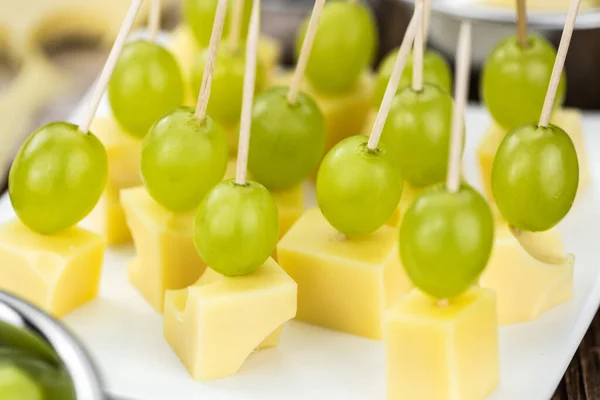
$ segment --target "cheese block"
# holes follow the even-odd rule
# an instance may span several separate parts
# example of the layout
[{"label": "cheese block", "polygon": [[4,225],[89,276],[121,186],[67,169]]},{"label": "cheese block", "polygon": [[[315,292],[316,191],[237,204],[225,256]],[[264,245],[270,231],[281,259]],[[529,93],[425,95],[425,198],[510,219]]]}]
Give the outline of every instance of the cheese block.
[{"label": "cheese block", "polygon": [[401,223],[402,218],[407,210],[415,199],[420,195],[424,188],[417,188],[412,186],[405,181],[403,187],[401,198],[398,205],[386,223],[388,226],[395,227],[399,227]]},{"label": "cheese block", "polygon": [[289,277],[273,259],[269,259],[252,274],[235,277],[226,277],[209,268],[196,284],[181,290],[168,291],[165,299],[164,334],[166,339],[187,369],[194,380],[204,381],[227,377],[236,374],[250,354],[256,350],[276,346],[279,342],[282,325],[296,315],[297,284]]},{"label": "cheese block", "polygon": [[[279,219],[279,234],[280,238],[284,236],[291,227],[300,217],[304,209],[304,204],[303,185],[300,184],[292,188],[283,190],[270,190],[271,194],[278,207]],[[224,178],[224,180],[235,179],[236,169],[236,164],[237,160],[234,158],[230,158],[228,164]],[[248,171],[248,179],[252,179],[251,175]]]},{"label": "cheese block", "polygon": [[112,245],[131,243],[131,235],[127,226],[124,213],[119,200],[119,194],[121,189],[133,187],[141,185],[140,165],[141,149],[142,140],[126,133],[118,124],[112,116],[95,117],[90,129],[102,142],[106,148],[108,163],[108,173],[106,187],[98,203],[87,219],[90,229],[106,237],[107,244]]},{"label": "cheese block", "polygon": [[443,306],[416,289],[392,306],[386,313],[384,330],[386,366],[387,400],[421,399],[426,400],[485,400],[499,385],[500,376],[498,338],[498,327],[495,308],[496,302],[494,292],[488,289],[473,288]]},{"label": "cheese block", "polygon": [[[373,74],[369,71],[364,71],[352,89],[346,92],[338,93],[323,93],[318,91],[311,86],[307,79],[302,81],[301,89],[313,97],[323,114],[325,122],[326,144],[325,154],[336,144],[344,138],[355,135],[359,135],[363,133],[368,119],[371,108],[371,99],[373,88]],[[292,78],[293,72],[289,71],[282,71],[274,81],[274,85],[281,86],[289,86]]]},{"label": "cheese block", "polygon": [[177,213],[167,210],[152,199],[144,187],[124,189],[121,193],[121,200],[125,213],[127,222],[132,234],[138,256],[128,263],[128,274],[131,282],[148,302],[157,312],[162,313],[164,304],[164,295],[167,290],[184,288],[196,282],[207,267],[196,251],[193,240],[193,223],[195,212]]},{"label": "cheese block", "polygon": [[[195,105],[197,100],[191,92],[190,75],[196,58],[202,50],[198,45],[192,33],[186,25],[181,25],[175,29],[171,35],[169,43],[169,48],[178,62],[182,71],[187,90],[186,96],[186,104],[191,105]],[[267,85],[274,79],[274,74],[280,62],[282,50],[281,45],[276,39],[265,36],[261,36],[259,40],[257,56],[267,72]]]},{"label": "cheese block", "polygon": [[73,227],[51,235],[41,235],[30,230],[17,219],[0,226],[0,289],[16,295],[39,307],[56,317],[61,317],[95,298],[98,292],[105,246],[105,241],[101,236],[80,227]]},{"label": "cheese block", "polygon": [[298,312],[297,319],[320,326],[374,339],[381,339],[383,314],[385,309],[410,290],[411,285],[400,263],[397,246],[397,230],[387,226],[369,235],[347,238],[343,236],[330,226],[317,207],[306,211],[279,242],[277,248],[278,261],[282,267],[298,284]]},{"label": "cheese block", "polygon": [[[497,293],[498,303],[498,314],[500,325],[531,321],[555,306],[571,299],[573,294],[573,280],[574,260],[569,256],[563,264],[547,264],[532,257],[513,236],[505,223],[497,224],[495,241],[490,260],[486,269],[480,279],[480,286],[491,289]],[[553,253],[564,253],[562,241],[556,229],[552,229],[548,231],[536,234],[540,245]]]},{"label": "cheese block", "polygon": [[[575,146],[577,152],[579,163],[579,179],[578,196],[589,186],[590,176],[587,152],[583,133],[582,118],[581,112],[576,109],[566,108],[555,111],[550,122],[565,130],[570,136]],[[506,130],[495,123],[488,129],[478,148],[478,157],[481,177],[485,195],[490,202],[493,202],[493,194],[491,188],[491,173],[496,152],[506,134]]]}]

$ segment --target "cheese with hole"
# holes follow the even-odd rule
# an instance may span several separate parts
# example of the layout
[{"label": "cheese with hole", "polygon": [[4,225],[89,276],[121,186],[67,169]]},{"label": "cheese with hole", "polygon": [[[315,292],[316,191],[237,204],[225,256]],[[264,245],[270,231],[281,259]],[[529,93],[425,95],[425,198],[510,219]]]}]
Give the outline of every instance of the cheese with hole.
[{"label": "cheese with hole", "polygon": [[[302,80],[301,89],[308,94],[315,100],[323,114],[325,122],[326,145],[325,154],[336,144],[340,141],[350,136],[363,134],[368,119],[371,108],[371,99],[373,88],[373,74],[369,71],[364,71],[352,89],[346,92],[338,93],[323,93],[319,92],[311,86],[307,79]],[[285,71],[278,75],[275,80],[274,84],[278,86],[289,86],[292,78],[293,72]]]},{"label": "cheese with hole", "polygon": [[277,248],[278,260],[281,266],[298,284],[298,320],[332,329],[374,339],[381,339],[384,310],[409,291],[411,285],[401,265],[397,247],[397,230],[386,226],[371,234],[346,239],[329,224],[317,207],[306,211],[279,242]]},{"label": "cheese with hole", "polygon": [[131,231],[136,250],[137,256],[128,263],[128,273],[130,281],[138,290],[146,300],[157,312],[162,313],[164,305],[164,295],[167,290],[184,288],[196,282],[207,267],[196,251],[193,240],[193,231],[195,211],[182,213],[178,213],[168,210],[153,200],[144,187],[137,187],[121,191],[121,201],[126,215],[127,223]]},{"label": "cheese with hole", "polygon": [[[289,189],[281,190],[271,190],[270,192],[278,207],[279,221],[279,235],[281,239],[294,223],[299,219],[303,212],[304,208],[303,184],[300,184]],[[224,178],[224,180],[235,179],[236,169],[236,164],[237,160],[234,158],[230,158],[228,164]],[[252,179],[251,175],[248,171],[248,179]]]},{"label": "cheese with hole", "polygon": [[[551,123],[560,127],[569,134],[575,146],[577,152],[579,164],[579,179],[578,196],[589,186],[590,176],[588,158],[583,130],[581,110],[569,108],[561,109],[555,111],[551,119]],[[481,177],[485,195],[490,202],[493,202],[493,194],[491,188],[491,176],[494,158],[499,147],[507,132],[497,124],[494,123],[485,135],[478,148],[478,157]]]},{"label": "cheese with hole", "polygon": [[[491,289],[497,293],[498,311],[499,321],[501,325],[532,321],[548,310],[571,299],[573,294],[573,281],[574,261],[572,257],[568,257],[564,263],[555,265],[542,262],[529,255],[511,233],[506,224],[497,224],[495,241],[490,260],[486,269],[480,279],[480,286]],[[546,247],[551,252],[564,252],[562,241],[556,228],[537,234],[541,245]]]},{"label": "cheese with hole", "polygon": [[51,235],[42,235],[32,231],[18,220],[14,219],[0,227],[0,289],[16,295],[57,317],[61,317],[95,298],[98,292],[105,247],[105,241],[100,235],[76,226]]},{"label": "cheese with hole", "polygon": [[92,231],[99,233],[106,238],[107,244],[112,245],[131,243],[131,235],[127,226],[124,213],[119,198],[120,190],[141,185],[140,162],[142,140],[126,133],[118,124],[112,116],[105,117],[95,117],[90,129],[103,143],[107,152],[108,168],[107,185],[97,205],[87,218],[86,222]]},{"label": "cheese with hole", "polygon": [[496,303],[494,291],[487,289],[473,288],[458,297],[451,300],[447,306],[440,306],[435,299],[430,298],[417,290],[413,291],[391,307],[386,314],[384,327],[387,389],[387,400],[419,399],[426,400],[484,400],[498,387],[500,378],[498,339],[498,326],[496,316]]},{"label": "cheese with hole", "polygon": [[204,381],[228,377],[236,374],[248,357],[256,350],[277,346],[279,342],[282,326],[296,315],[297,295],[297,285],[273,259],[268,259],[264,264],[251,274],[235,277],[226,277],[209,268],[196,284],[181,290],[168,291],[165,299],[164,330],[165,337],[194,380]]}]

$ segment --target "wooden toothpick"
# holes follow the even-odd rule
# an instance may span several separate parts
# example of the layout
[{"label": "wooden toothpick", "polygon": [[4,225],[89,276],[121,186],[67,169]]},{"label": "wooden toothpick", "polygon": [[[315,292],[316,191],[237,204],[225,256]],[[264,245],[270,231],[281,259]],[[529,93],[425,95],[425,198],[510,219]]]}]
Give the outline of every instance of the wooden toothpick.
[{"label": "wooden toothpick", "polygon": [[227,0],[219,0],[216,12],[208,50],[209,52],[205,63],[202,81],[197,104],[195,114],[196,117],[202,121],[206,118],[206,113],[211,91],[212,79],[218,51],[224,25],[227,7]]},{"label": "wooden toothpick", "polygon": [[161,0],[151,0],[151,5],[148,24],[149,24],[150,40],[155,42],[160,28],[161,10]]},{"label": "wooden toothpick", "polygon": [[414,40],[418,30],[419,30],[422,22],[422,12],[423,4],[419,2],[416,4],[414,12],[406,31],[402,42],[398,52],[391,76],[389,81],[379,110],[377,114],[375,122],[368,141],[368,148],[374,151],[377,147],[395,95]]},{"label": "wooden toothpick", "polygon": [[244,6],[245,0],[234,0],[230,18],[230,27],[228,40],[232,51],[236,53],[239,48],[241,33],[242,28],[241,28],[243,16]]},{"label": "wooden toothpick", "polygon": [[471,21],[463,21],[460,28],[456,65],[457,75],[455,93],[455,102],[453,112],[450,148],[446,186],[448,191],[455,192],[460,188],[460,176],[464,123],[464,110],[466,106],[470,73],[471,59]]},{"label": "wooden toothpick", "polygon": [[423,26],[424,35],[423,42],[423,48],[425,49],[427,48],[427,44],[429,33],[429,28],[431,16],[431,0],[423,0],[424,5],[424,9]]},{"label": "wooden toothpick", "polygon": [[83,133],[88,133],[92,121],[96,113],[101,100],[124,45],[128,35],[131,30],[137,15],[142,4],[142,0],[133,0],[120,29],[107,60],[94,89],[89,104],[79,125],[79,130]]},{"label": "wooden toothpick", "polygon": [[571,1],[559,46],[549,85],[546,95],[539,123],[539,126],[544,127],[548,126],[553,109],[557,90],[559,85],[566,58],[570,44],[581,0],[571,0]]},{"label": "wooden toothpick", "polygon": [[[419,92],[423,90],[423,68],[424,46],[425,25],[421,22],[421,27],[417,31],[414,43],[413,50],[413,64],[412,87],[413,91]],[[424,8],[422,5],[421,10],[421,18],[424,22]],[[423,0],[415,0],[415,4],[423,3]]]},{"label": "wooden toothpick", "polygon": [[297,64],[287,96],[287,100],[290,105],[295,105],[301,82],[306,70],[312,47],[317,31],[321,13],[325,3],[325,0],[316,0],[312,12],[307,29],[302,47],[299,56]]},{"label": "wooden toothpick", "polygon": [[516,8],[517,30],[517,36],[519,44],[523,49],[529,46],[528,35],[527,15],[526,8],[526,0],[516,0]]},{"label": "wooden toothpick", "polygon": [[246,185],[248,154],[250,137],[252,110],[256,75],[257,47],[260,29],[260,0],[254,0],[251,17],[248,37],[246,45],[246,56],[244,76],[242,107],[242,112],[240,122],[238,153],[236,169],[236,183],[239,185]]}]

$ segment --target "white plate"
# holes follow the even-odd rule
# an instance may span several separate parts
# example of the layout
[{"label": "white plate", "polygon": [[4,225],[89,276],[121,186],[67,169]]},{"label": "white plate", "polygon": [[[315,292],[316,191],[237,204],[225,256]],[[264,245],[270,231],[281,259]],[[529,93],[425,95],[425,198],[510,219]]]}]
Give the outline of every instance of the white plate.
[{"label": "white plate", "polygon": [[[312,399],[385,400],[384,355],[383,343],[328,330],[293,321],[286,326],[280,347],[253,353],[236,377],[205,383],[193,381],[163,338],[161,316],[154,312],[127,280],[125,262],[135,254],[132,247],[107,250],[99,298],[70,314],[65,321],[89,349],[103,371],[110,392],[128,399],[147,400],[243,400],[299,400]],[[600,159],[592,156],[590,168],[594,181],[560,227],[568,251],[576,254],[575,295],[571,301],[548,312],[535,322],[505,327],[500,329],[501,386],[489,400],[548,400],[553,393],[597,310],[600,299],[600,256],[597,251],[600,234],[600,207],[596,201],[600,192]],[[479,107],[470,107],[467,116],[467,141],[464,162],[467,180],[477,186],[479,182],[475,152],[477,144],[489,122],[489,117]],[[600,152],[600,115],[587,114],[584,119],[588,151],[591,156]],[[5,221],[14,215],[8,197],[0,198],[0,220]],[[108,108],[105,102],[98,114],[107,114]],[[314,205],[309,188],[307,195]],[[77,112],[72,121],[78,122]]]}]

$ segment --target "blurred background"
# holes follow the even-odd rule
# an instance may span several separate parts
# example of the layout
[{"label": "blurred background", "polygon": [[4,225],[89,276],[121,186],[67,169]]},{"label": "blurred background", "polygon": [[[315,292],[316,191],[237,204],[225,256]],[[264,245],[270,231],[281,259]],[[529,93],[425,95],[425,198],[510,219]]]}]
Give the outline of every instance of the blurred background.
[{"label": "blurred background", "polygon": [[[129,2],[124,0],[0,0],[0,189],[5,190],[6,173],[16,149],[29,134],[40,125],[54,120],[68,118],[101,69]],[[429,45],[439,51],[452,63],[459,17],[468,16],[479,20],[474,25],[474,48],[475,68],[472,80],[471,97],[474,102],[478,99],[478,71],[487,54],[498,40],[514,31],[514,0],[432,0],[433,8]],[[600,68],[600,21],[594,8],[600,4],[600,0],[584,0],[578,24],[580,29],[575,33],[567,61],[568,87],[567,104],[586,109],[600,109],[600,76],[597,72]],[[263,33],[280,40],[284,47],[284,63],[292,63],[292,48],[297,28],[312,6],[313,0],[263,0]],[[379,24],[380,44],[378,61],[392,48],[399,44],[411,13],[412,0],[365,0],[372,8]],[[536,31],[544,35],[556,44],[559,40],[568,0],[529,0],[530,18]],[[164,8],[162,26],[164,30],[172,30],[180,21],[181,0],[163,0]],[[144,24],[146,12],[142,12],[138,22]]]}]

